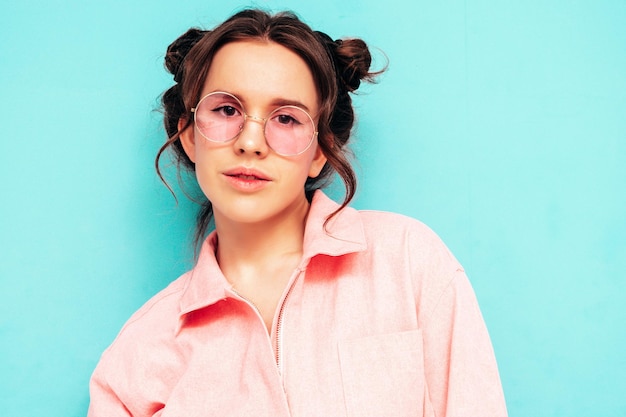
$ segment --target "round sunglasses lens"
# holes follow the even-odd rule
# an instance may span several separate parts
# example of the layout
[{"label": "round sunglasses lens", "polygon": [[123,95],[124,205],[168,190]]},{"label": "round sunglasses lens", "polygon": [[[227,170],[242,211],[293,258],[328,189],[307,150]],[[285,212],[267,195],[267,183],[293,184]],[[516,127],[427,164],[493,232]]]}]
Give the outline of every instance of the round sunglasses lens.
[{"label": "round sunglasses lens", "polygon": [[305,151],[312,143],[315,132],[315,128],[314,123],[309,114],[299,107],[291,106],[284,106],[273,111],[269,116],[266,122],[265,131],[266,139],[270,147],[276,152],[282,155],[296,155]]},{"label": "round sunglasses lens", "polygon": [[216,142],[226,142],[238,135],[242,127],[244,120],[244,113],[241,105],[237,99],[229,94],[219,93],[210,94],[201,99],[195,111],[195,120],[198,131],[208,140]]}]

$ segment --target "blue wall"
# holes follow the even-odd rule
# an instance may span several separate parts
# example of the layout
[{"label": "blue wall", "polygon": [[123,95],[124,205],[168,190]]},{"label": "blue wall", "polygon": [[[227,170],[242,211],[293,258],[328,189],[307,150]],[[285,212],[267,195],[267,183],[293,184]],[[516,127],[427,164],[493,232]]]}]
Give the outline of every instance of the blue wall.
[{"label": "blue wall", "polygon": [[[296,6],[285,1],[257,2],[275,9],[293,7],[314,27],[336,36],[359,35],[388,55],[390,66],[378,85],[365,88],[356,100],[359,118],[354,147],[359,160],[360,192],[354,206],[398,211],[423,220],[441,235],[468,270],[493,338],[511,416],[626,416],[626,103],[626,3],[622,0],[574,1],[524,0],[415,1],[398,3],[319,0]],[[193,206],[182,199],[178,206],[157,180],[152,167],[153,156],[163,139],[157,108],[158,95],[171,83],[161,65],[166,45],[191,25],[213,26],[245,3],[196,1],[175,2],[127,1],[94,2],[21,0],[0,6],[0,117],[2,129],[0,231],[0,408],[4,417],[85,415],[88,402],[87,382],[99,356],[132,312],[153,294],[190,266],[189,231],[193,223]]]}]

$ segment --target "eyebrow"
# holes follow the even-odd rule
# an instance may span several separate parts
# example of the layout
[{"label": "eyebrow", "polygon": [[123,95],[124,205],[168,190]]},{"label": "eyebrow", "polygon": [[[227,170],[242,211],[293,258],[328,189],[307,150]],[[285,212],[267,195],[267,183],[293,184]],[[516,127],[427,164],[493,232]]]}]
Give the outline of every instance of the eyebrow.
[{"label": "eyebrow", "polygon": [[[287,106],[293,106],[301,108],[307,112],[307,113],[311,114],[311,110],[303,103],[297,100],[293,100],[279,97],[274,99],[270,102],[270,106],[276,107]],[[234,96],[245,106],[246,102],[241,95],[234,92],[221,89],[217,89],[207,94],[218,92],[226,93],[230,94]]]},{"label": "eyebrow", "polygon": [[298,107],[303,109],[309,113],[311,113],[310,109],[304,104],[296,100],[292,100],[280,98],[277,98],[271,102],[271,105],[274,106],[278,107],[285,106],[293,106]]}]

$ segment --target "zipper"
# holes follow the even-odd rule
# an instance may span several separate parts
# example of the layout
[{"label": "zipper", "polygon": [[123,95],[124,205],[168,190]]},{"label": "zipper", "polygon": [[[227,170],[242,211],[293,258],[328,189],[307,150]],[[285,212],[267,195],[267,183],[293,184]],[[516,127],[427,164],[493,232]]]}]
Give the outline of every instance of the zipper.
[{"label": "zipper", "polygon": [[[229,289],[237,296],[251,307],[252,307],[256,314],[264,329],[264,332],[267,336],[267,332],[265,328],[265,323],[263,319],[262,315],[259,309],[256,305],[256,304],[244,296],[239,293],[232,285]],[[267,338],[270,349],[273,350],[273,347],[270,338],[268,334]]]},{"label": "zipper", "polygon": [[291,281],[286,293],[282,301],[279,309],[278,314],[275,333],[276,333],[275,352],[275,358],[279,373],[281,375],[283,374],[282,361],[282,345],[283,317],[285,308],[289,295],[290,295],[295,284],[302,271],[301,269],[297,268],[295,272],[296,276]]},{"label": "zipper", "polygon": [[[290,282],[289,286],[286,293],[280,302],[275,333],[276,336],[275,347],[272,346],[270,334],[268,337],[270,348],[274,350],[276,364],[280,375],[282,375],[282,328],[283,318],[286,302],[302,270],[298,268],[294,271],[295,277]],[[241,294],[231,285],[230,290],[254,309],[264,329],[265,329],[265,323],[258,307],[250,300]]]}]

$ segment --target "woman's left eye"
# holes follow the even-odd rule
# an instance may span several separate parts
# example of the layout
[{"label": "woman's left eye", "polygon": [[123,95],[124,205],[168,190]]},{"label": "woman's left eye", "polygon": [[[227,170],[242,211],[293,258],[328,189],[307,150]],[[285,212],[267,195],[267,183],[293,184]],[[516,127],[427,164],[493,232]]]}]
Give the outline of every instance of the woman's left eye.
[{"label": "woman's left eye", "polygon": [[296,121],[295,120],[293,117],[292,117],[288,115],[278,115],[277,118],[279,123],[284,124],[288,124]]},{"label": "woman's left eye", "polygon": [[226,116],[233,116],[237,114],[237,109],[236,109],[233,107],[228,105],[224,105],[216,110],[222,113]]},{"label": "woman's left eye", "polygon": [[283,114],[277,114],[274,118],[274,120],[278,123],[282,125],[298,125],[302,124],[297,118],[290,114],[286,113],[281,113]]}]

